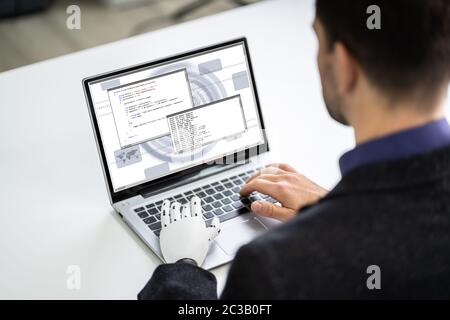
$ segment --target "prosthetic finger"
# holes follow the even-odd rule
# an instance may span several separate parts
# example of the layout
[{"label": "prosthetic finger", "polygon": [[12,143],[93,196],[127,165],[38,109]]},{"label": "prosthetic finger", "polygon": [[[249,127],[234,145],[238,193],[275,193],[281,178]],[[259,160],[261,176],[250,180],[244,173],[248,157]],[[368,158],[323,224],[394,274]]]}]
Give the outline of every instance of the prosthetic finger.
[{"label": "prosthetic finger", "polygon": [[168,200],[164,200],[164,201],[161,208],[161,225],[163,229],[169,226],[170,222],[170,201]]},{"label": "prosthetic finger", "polygon": [[181,215],[181,219],[182,219],[186,218],[191,217],[191,208],[189,204],[185,204],[182,206]]},{"label": "prosthetic finger", "polygon": [[220,223],[219,218],[215,217],[212,221],[210,226],[207,231],[208,231],[208,240],[211,241],[215,239],[220,233]]},{"label": "prosthetic finger", "polygon": [[180,213],[181,208],[181,204],[177,202],[173,202],[170,207],[170,215],[171,221],[172,223],[177,221],[181,220],[181,211]]},{"label": "prosthetic finger", "polygon": [[195,196],[191,198],[191,216],[194,217],[201,216],[202,213],[201,202],[200,198],[196,196]]}]

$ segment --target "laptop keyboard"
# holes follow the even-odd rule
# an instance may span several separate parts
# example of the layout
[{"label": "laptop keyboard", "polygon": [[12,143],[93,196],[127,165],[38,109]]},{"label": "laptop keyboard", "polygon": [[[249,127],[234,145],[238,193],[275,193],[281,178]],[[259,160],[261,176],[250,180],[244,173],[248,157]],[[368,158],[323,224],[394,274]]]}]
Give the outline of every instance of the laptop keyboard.
[{"label": "laptop keyboard", "polygon": [[[260,200],[265,200],[275,204],[277,201],[266,195],[254,192],[248,197],[244,198],[239,195],[240,188],[250,176],[257,172],[255,170],[248,171],[225,179],[222,179],[195,189],[167,198],[170,202],[176,201],[182,204],[186,204],[193,196],[197,195],[202,201],[203,215],[208,226],[214,217],[218,217],[221,222],[229,220],[243,214],[251,212],[250,206],[253,201]],[[134,209],[136,213],[159,238],[161,228],[160,215],[163,200],[153,202]]]}]

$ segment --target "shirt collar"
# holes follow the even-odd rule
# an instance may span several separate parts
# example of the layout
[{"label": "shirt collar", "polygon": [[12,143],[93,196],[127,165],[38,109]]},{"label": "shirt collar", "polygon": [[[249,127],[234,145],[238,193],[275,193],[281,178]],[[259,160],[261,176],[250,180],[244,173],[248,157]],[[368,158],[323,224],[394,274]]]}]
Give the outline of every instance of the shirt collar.
[{"label": "shirt collar", "polygon": [[443,119],[434,121],[418,127],[408,129],[366,142],[358,145],[352,150],[346,153],[340,158],[339,162],[341,174],[344,175],[356,168],[361,166],[384,161],[390,161],[405,158],[422,153],[425,153],[445,146],[450,145],[450,126],[446,119]]}]

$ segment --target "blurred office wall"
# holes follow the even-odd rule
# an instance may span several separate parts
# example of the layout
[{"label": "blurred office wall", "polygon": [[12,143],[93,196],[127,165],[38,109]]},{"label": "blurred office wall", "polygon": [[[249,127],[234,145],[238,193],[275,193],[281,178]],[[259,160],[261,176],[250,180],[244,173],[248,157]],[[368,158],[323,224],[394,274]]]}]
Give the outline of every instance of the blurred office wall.
[{"label": "blurred office wall", "polygon": [[[8,70],[32,63],[103,44],[186,21],[232,9],[257,2],[262,0],[77,0],[0,0],[0,72]],[[67,25],[67,19],[75,12],[67,9],[73,4],[80,8],[80,29],[70,29]]]}]

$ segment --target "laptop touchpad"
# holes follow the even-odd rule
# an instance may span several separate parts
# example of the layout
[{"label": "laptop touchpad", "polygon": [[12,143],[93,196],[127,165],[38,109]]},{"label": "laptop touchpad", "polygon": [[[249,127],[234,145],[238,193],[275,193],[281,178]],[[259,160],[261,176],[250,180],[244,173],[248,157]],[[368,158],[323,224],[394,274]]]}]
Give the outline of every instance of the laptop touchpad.
[{"label": "laptop touchpad", "polygon": [[224,226],[220,235],[216,240],[216,243],[223,249],[225,253],[231,256],[234,256],[238,249],[242,246],[248,243],[255,238],[267,230],[265,226],[257,219],[252,216],[249,220],[243,221],[237,221],[233,223],[228,224]]}]

